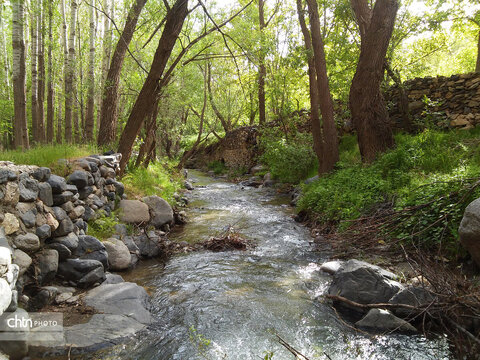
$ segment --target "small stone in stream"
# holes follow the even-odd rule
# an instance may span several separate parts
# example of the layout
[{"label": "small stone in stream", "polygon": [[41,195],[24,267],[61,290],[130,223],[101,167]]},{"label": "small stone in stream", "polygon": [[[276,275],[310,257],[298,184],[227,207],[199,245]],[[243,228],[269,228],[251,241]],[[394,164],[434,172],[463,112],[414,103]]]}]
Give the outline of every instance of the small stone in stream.
[{"label": "small stone in stream", "polygon": [[108,254],[108,261],[110,269],[116,271],[125,270],[130,267],[130,262],[131,258],[129,250],[125,244],[120,240],[113,238],[109,238],[103,242],[103,246],[104,245]]},{"label": "small stone in stream", "polygon": [[51,229],[48,223],[36,228],[36,235],[39,237],[40,241],[43,241],[51,236]]},{"label": "small stone in stream", "polygon": [[64,178],[57,175],[51,175],[47,181],[50,185],[52,189],[52,193],[55,194],[59,194],[66,190],[67,184]]},{"label": "small stone in stream", "polygon": [[189,181],[185,180],[184,183],[184,187],[188,190],[194,190],[194,187]]},{"label": "small stone in stream", "polygon": [[379,309],[370,309],[368,313],[359,321],[355,323],[357,327],[376,330],[383,332],[384,331],[397,331],[407,333],[417,333],[417,329],[406,321],[397,317],[387,310]]},{"label": "small stone in stream", "polygon": [[41,167],[37,169],[30,175],[33,177],[33,178],[41,182],[44,182],[48,180],[51,175],[51,171],[50,168],[45,167]]},{"label": "small stone in stream", "polygon": [[124,280],[121,275],[109,273],[106,273],[106,279],[102,284],[106,285],[107,284],[116,284],[124,282]]}]

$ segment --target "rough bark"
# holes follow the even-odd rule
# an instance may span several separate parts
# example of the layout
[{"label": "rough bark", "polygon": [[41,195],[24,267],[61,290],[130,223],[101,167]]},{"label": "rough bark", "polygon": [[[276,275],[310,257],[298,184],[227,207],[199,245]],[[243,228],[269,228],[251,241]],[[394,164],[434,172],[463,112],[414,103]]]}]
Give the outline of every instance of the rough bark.
[{"label": "rough bark", "polygon": [[38,117],[37,128],[38,130],[37,135],[39,143],[45,143],[45,126],[44,111],[45,89],[45,65],[44,42],[45,26],[44,15],[43,2],[40,2],[39,5],[40,9],[38,15],[38,111],[37,115]]},{"label": "rough bark", "polygon": [[384,72],[384,62],[389,42],[393,31],[398,5],[397,0],[377,0],[372,11],[369,7],[367,0],[350,0],[359,26],[361,38],[361,49],[359,59],[350,90],[350,97],[349,101],[353,124],[356,130],[361,155],[364,162],[371,162],[381,153],[394,146],[394,140],[388,115],[380,87]]},{"label": "rough bark", "polygon": [[151,147],[154,142],[156,133],[157,125],[158,108],[159,98],[158,98],[154,106],[154,110],[153,112],[144,126],[145,128],[145,135],[144,140],[140,146],[139,153],[135,162],[135,167],[138,167],[142,163],[144,163],[144,159],[147,159]]},{"label": "rough bark", "polygon": [[333,170],[335,164],[339,159],[337,130],[334,119],[333,101],[330,92],[326,65],[326,61],[323,41],[321,33],[318,6],[315,0],[307,0],[310,23],[311,31],[311,41],[313,53],[313,64],[315,69],[318,103],[322,115],[321,128],[321,136],[317,139],[319,150],[322,154],[319,164],[319,174],[327,173]]},{"label": "rough bark", "polygon": [[263,125],[266,121],[266,110],[265,87],[265,82],[266,72],[265,59],[264,36],[263,31],[265,27],[264,8],[264,0],[259,0],[258,8],[259,12],[259,18],[260,38],[261,36],[260,44],[259,59],[258,82],[258,95],[259,117],[259,123]]},{"label": "rough bark", "polygon": [[109,144],[114,142],[116,138],[118,111],[119,84],[121,71],[126,53],[134,33],[138,18],[147,0],[137,0],[130,10],[122,33],[116,46],[110,65],[103,90],[103,100],[101,108],[100,125],[97,142],[99,146]]},{"label": "rough bark", "polygon": [[25,86],[26,79],[25,56],[24,31],[23,29],[24,21],[24,0],[14,0],[12,3],[12,38],[13,58],[12,62],[13,76],[14,106],[14,148],[20,147],[24,149],[29,149],[29,143],[26,113],[26,94]]},{"label": "rough bark", "polygon": [[74,88],[75,68],[74,64],[75,60],[75,46],[76,24],[76,16],[78,5],[76,0],[72,0],[71,4],[70,23],[68,46],[68,60],[66,72],[65,85],[65,142],[71,143],[73,139],[72,136],[72,122],[73,104],[75,99],[74,94]]},{"label": "rough bark", "polygon": [[49,40],[48,47],[47,63],[48,71],[47,96],[47,114],[46,139],[47,143],[52,143],[54,135],[54,98],[53,75],[53,67],[52,54],[53,36],[52,32],[53,12],[53,6],[51,0],[48,3],[48,36]]},{"label": "rough bark", "polygon": [[154,57],[151,67],[144,84],[137,98],[121,136],[118,150],[123,156],[120,164],[121,172],[123,172],[132,152],[133,145],[144,121],[153,111],[154,99],[156,99],[161,90],[159,83],[161,79],[167,63],[177,39],[183,26],[184,21],[188,13],[188,0],[177,0],[168,12],[165,26],[156,51]]},{"label": "rough bark", "polygon": [[477,48],[477,56],[476,63],[475,72],[480,72],[480,29],[478,33]]},{"label": "rough bark", "polygon": [[38,111],[38,96],[37,59],[38,55],[37,51],[38,39],[38,24],[35,5],[33,3],[30,15],[30,25],[31,47],[31,61],[30,65],[31,77],[31,109],[32,131],[33,142],[38,144],[39,140]]},{"label": "rough bark", "polygon": [[95,74],[94,70],[95,64],[95,39],[96,31],[94,15],[94,10],[93,6],[90,6],[89,11],[90,26],[89,51],[89,58],[88,81],[88,94],[86,114],[85,123],[85,135],[86,141],[91,142],[93,139],[94,117],[94,104],[95,106],[94,98]]},{"label": "rough bark", "polygon": [[[1,49],[2,53],[3,51],[4,61],[4,66],[5,76],[6,88],[10,90],[10,74],[9,76],[10,70],[9,59],[6,44],[6,32],[4,26],[4,20],[2,17],[2,11],[3,7],[1,5],[0,8],[0,31],[2,35],[1,42],[2,40]],[[10,95],[9,91],[6,92],[7,98],[9,101],[10,99]]]},{"label": "rough bark", "polygon": [[62,106],[63,104],[62,99],[59,95],[57,101],[58,105],[57,116],[57,125],[56,138],[56,142],[57,144],[61,144],[62,142],[62,120],[63,122],[62,113]]}]

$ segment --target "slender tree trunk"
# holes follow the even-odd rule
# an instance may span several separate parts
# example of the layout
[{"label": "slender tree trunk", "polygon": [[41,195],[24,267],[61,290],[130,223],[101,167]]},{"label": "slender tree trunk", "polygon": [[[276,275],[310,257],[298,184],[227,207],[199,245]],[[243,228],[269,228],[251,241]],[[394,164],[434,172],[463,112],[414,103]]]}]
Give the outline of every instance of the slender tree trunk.
[{"label": "slender tree trunk", "polygon": [[[64,84],[63,99],[61,98],[58,99],[59,104],[62,102],[64,103],[66,98],[65,91],[66,84],[68,75],[68,55],[67,24],[67,18],[66,13],[65,0],[61,0],[62,25],[62,45],[64,53],[63,62],[63,72]],[[59,105],[59,112],[60,118],[59,117],[60,122],[57,125],[57,129],[61,131],[62,127],[62,122],[64,127],[64,133],[66,132],[66,128],[64,116],[63,118],[62,114],[62,106]],[[62,133],[59,134],[57,130],[56,138],[58,144],[66,139],[62,139]]]},{"label": "slender tree trunk", "polygon": [[154,101],[160,93],[161,89],[159,82],[162,77],[164,71],[168,60],[178,37],[183,26],[184,21],[188,13],[188,0],[177,0],[168,12],[163,32],[161,37],[148,75],[133,107],[125,127],[121,136],[118,151],[123,155],[120,166],[122,173],[131,155],[133,145],[143,123],[145,118],[149,116],[153,110]]},{"label": "slender tree trunk", "polygon": [[53,75],[53,66],[52,55],[53,35],[52,31],[53,13],[53,6],[51,1],[48,1],[48,37],[49,39],[47,61],[48,72],[47,95],[47,124],[46,139],[47,143],[53,143],[54,131],[54,98]]},{"label": "slender tree trunk", "polygon": [[62,120],[63,122],[62,113],[62,106],[63,104],[62,99],[58,94],[57,98],[58,96],[57,104],[58,102],[57,120],[56,144],[61,144],[62,142]]},{"label": "slender tree trunk", "polygon": [[[101,87],[101,93],[102,95],[99,100],[98,106],[102,109],[104,100],[103,93],[106,86],[106,80],[109,69],[111,50],[112,33],[110,29],[110,22],[109,16],[113,17],[113,0],[111,6],[111,12],[109,12],[109,4],[108,0],[103,0],[104,18],[104,22],[103,45],[102,66]],[[98,136],[100,136],[100,128],[102,121],[102,111],[97,112],[97,128]]]},{"label": "slender tree trunk", "polygon": [[138,167],[148,155],[151,145],[155,139],[155,134],[157,125],[156,122],[158,114],[158,108],[159,98],[154,106],[154,110],[152,114],[144,125],[145,129],[145,136],[144,140],[140,146],[139,153],[135,162],[135,167]]},{"label": "slender tree trunk", "polygon": [[39,4],[38,21],[38,65],[38,115],[38,141],[41,143],[45,143],[45,126],[44,111],[45,89],[45,66],[44,45],[44,41],[45,27],[43,3],[41,0]]},{"label": "slender tree trunk", "polygon": [[478,33],[477,48],[477,56],[476,63],[475,72],[480,72],[480,29]]},{"label": "slender tree trunk", "polygon": [[259,122],[262,126],[266,121],[266,110],[265,87],[266,70],[265,61],[265,47],[264,34],[263,32],[265,27],[264,10],[264,0],[259,0],[258,5],[259,14],[260,42],[259,64],[258,77],[258,95],[259,117]]},{"label": "slender tree trunk", "polygon": [[212,92],[211,87],[211,66],[212,65],[208,64],[207,69],[207,81],[208,95],[211,106],[216,116],[220,121],[222,126],[227,134],[231,129],[230,123],[225,118],[221,113],[217,107],[214,101]]},{"label": "slender tree trunk", "polygon": [[89,10],[90,26],[90,37],[89,62],[88,79],[89,83],[86,115],[85,124],[85,135],[87,143],[93,141],[94,116],[94,100],[95,74],[94,70],[95,64],[95,34],[96,32],[94,14],[94,9],[91,5]]},{"label": "slender tree trunk", "polygon": [[76,0],[72,0],[71,3],[70,24],[68,46],[68,62],[66,71],[65,86],[65,142],[71,143],[73,139],[72,136],[72,122],[73,104],[75,100],[74,91],[74,85],[75,69],[74,65],[75,61],[75,40],[76,20],[76,16],[78,5]]},{"label": "slender tree trunk", "polygon": [[361,47],[360,56],[350,90],[350,107],[353,123],[357,133],[359,146],[363,161],[368,162],[374,161],[378,154],[392,148],[395,144],[387,111],[380,87],[384,72],[384,62],[389,42],[393,31],[398,5],[397,0],[377,0],[372,12],[366,0],[350,0],[359,26],[361,38]]},{"label": "slender tree trunk", "polygon": [[2,38],[1,51],[3,52],[4,58],[4,65],[5,77],[6,87],[7,91],[6,92],[7,100],[10,100],[10,77],[9,73],[10,73],[9,59],[7,50],[6,37],[6,32],[4,26],[4,20],[2,17],[2,12],[3,8],[4,7],[0,6],[0,30]]},{"label": "slender tree trunk", "polygon": [[25,87],[26,77],[25,54],[24,33],[24,0],[12,0],[12,37],[13,59],[12,63],[13,73],[14,108],[14,148],[20,147],[24,149],[29,149],[29,141],[26,114],[26,91]]},{"label": "slender tree trunk", "polygon": [[38,109],[38,83],[37,62],[38,52],[37,48],[38,42],[38,31],[37,10],[35,5],[31,4],[32,6],[30,16],[31,51],[31,108],[32,128],[33,142],[38,143],[39,141]]},{"label": "slender tree trunk", "polygon": [[[73,85],[72,88],[72,92],[74,97],[73,122],[73,136],[74,142],[78,144],[82,143],[82,135],[80,131],[80,125],[84,130],[84,96],[83,98],[84,92],[82,91],[83,87],[83,61],[82,54],[83,56],[82,47],[81,28],[79,19],[77,11],[76,27],[78,29],[76,42],[77,44],[77,52],[78,56],[75,57],[74,66],[74,72],[75,72]],[[81,91],[77,91],[77,83],[80,90]]]},{"label": "slender tree trunk", "polygon": [[109,144],[114,142],[116,138],[118,112],[119,84],[121,71],[126,52],[133,36],[139,16],[147,0],[137,0],[130,10],[126,21],[124,29],[116,46],[110,65],[103,90],[103,100],[101,109],[100,126],[97,142],[99,146]]},{"label": "slender tree trunk", "polygon": [[322,129],[322,135],[320,139],[321,150],[323,154],[322,159],[319,165],[319,174],[327,173],[333,170],[335,164],[339,159],[337,130],[334,119],[333,103],[329,87],[323,41],[320,28],[320,23],[318,10],[318,6],[316,0],[307,0],[311,31],[311,39],[314,56],[314,62],[319,105],[322,117],[321,127]]}]

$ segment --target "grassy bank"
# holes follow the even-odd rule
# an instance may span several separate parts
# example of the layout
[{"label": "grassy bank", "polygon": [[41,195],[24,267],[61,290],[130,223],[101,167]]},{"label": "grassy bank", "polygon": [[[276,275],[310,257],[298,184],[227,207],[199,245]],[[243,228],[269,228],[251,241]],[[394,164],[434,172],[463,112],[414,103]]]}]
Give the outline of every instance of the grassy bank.
[{"label": "grassy bank", "polygon": [[381,156],[378,160],[369,165],[362,164],[355,138],[351,135],[342,139],[341,148],[341,158],[336,171],[303,188],[303,195],[298,204],[298,209],[307,213],[321,223],[333,223],[340,232],[351,226],[353,220],[368,217],[385,217],[385,226],[379,226],[379,231],[386,231],[385,237],[429,248],[441,245],[453,256],[458,251],[457,238],[457,230],[465,208],[469,202],[480,196],[479,188],[475,185],[480,175],[480,128],[469,131],[455,131],[443,132],[426,130],[418,135],[400,134],[396,136],[397,147]]}]

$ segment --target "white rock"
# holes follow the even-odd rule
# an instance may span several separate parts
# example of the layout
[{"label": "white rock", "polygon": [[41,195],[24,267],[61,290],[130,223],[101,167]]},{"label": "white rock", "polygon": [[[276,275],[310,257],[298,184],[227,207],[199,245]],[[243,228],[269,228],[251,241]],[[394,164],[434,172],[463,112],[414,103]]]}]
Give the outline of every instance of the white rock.
[{"label": "white rock", "polygon": [[12,296],[12,292],[10,287],[6,280],[2,278],[0,278],[0,315],[8,308],[11,302]]},{"label": "white rock", "polygon": [[326,262],[321,265],[320,270],[321,270],[330,274],[335,274],[343,264],[345,262],[337,260],[336,260],[334,261],[330,261]]}]

